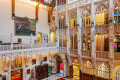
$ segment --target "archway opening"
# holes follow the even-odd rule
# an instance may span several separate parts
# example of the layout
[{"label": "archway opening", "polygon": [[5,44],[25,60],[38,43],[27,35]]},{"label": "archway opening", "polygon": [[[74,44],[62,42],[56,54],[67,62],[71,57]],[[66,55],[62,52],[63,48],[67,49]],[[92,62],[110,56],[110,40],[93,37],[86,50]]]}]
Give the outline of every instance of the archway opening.
[{"label": "archway opening", "polygon": [[60,67],[64,67],[62,66],[63,62],[60,56],[57,56],[56,60],[57,66],[57,73],[60,73]]},{"label": "archway opening", "polygon": [[79,60],[78,59],[74,59],[73,62],[73,79],[75,80],[79,80],[80,78],[80,67]]},{"label": "archway opening", "polygon": [[22,80],[23,79],[23,75],[22,62],[22,57],[19,58],[17,55],[14,59],[14,61],[12,61],[11,66],[12,71],[11,72],[11,80]]}]

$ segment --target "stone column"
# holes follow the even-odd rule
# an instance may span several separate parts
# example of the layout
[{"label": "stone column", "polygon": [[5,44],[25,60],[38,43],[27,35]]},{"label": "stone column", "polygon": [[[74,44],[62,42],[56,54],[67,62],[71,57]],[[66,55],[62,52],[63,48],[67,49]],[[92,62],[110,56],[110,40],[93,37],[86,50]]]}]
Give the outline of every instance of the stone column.
[{"label": "stone column", "polygon": [[25,57],[22,56],[22,62],[23,74],[23,80],[26,80],[26,74],[25,63]]},{"label": "stone column", "polygon": [[57,47],[59,47],[59,23],[58,14],[56,10],[56,39],[57,43],[56,41],[57,45],[56,43]]},{"label": "stone column", "polygon": [[109,71],[110,75],[109,73],[109,79],[112,79],[113,77],[113,67],[114,53],[114,25],[113,24],[114,18],[113,14],[114,16],[113,12],[114,14],[113,9],[114,11],[114,7],[113,4],[114,6],[113,1],[115,0],[109,0],[109,66],[110,64],[109,69],[110,67],[110,73]]},{"label": "stone column", "polygon": [[12,60],[11,59],[8,63],[8,75],[7,80],[11,80],[11,64]]},{"label": "stone column", "polygon": [[68,9],[66,12],[66,33],[67,45],[67,58],[68,62],[67,67],[68,65],[67,72],[68,73],[67,76],[69,76],[69,65],[71,64],[70,61],[71,63],[70,58],[70,30],[69,32],[70,28],[69,22],[69,18]]},{"label": "stone column", "polygon": [[13,51],[13,36],[11,32],[11,51]]},{"label": "stone column", "polygon": [[82,72],[82,43],[81,30],[81,12],[79,7],[77,7],[77,24],[78,30],[77,34],[78,42],[78,52],[80,63],[79,61],[80,65],[80,69]]},{"label": "stone column", "polygon": [[95,34],[95,30],[94,23],[92,23],[91,34],[91,41],[92,45],[90,46],[92,46],[91,53],[92,61],[94,70],[93,74],[96,75],[96,67],[95,69],[96,63],[95,65],[96,61],[96,47]]},{"label": "stone column", "polygon": [[70,54],[70,36],[69,29],[70,31],[69,27],[70,29],[69,24],[69,20],[68,11],[66,11],[66,29],[67,41],[67,54]]},{"label": "stone column", "polygon": [[95,24],[96,26],[95,18],[95,14],[96,10],[94,4],[94,0],[92,0],[91,5],[91,26],[92,24],[91,33],[91,43],[92,45],[91,46],[92,50],[91,48],[91,53],[93,66],[94,71],[93,69],[93,75],[97,76],[96,75],[96,67],[95,69],[96,63],[96,47],[95,34]]}]

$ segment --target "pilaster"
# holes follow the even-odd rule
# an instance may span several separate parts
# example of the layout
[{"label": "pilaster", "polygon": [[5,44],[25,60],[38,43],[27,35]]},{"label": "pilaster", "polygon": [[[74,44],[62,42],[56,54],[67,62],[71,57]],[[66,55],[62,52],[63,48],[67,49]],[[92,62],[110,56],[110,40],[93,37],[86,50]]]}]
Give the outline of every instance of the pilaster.
[{"label": "pilaster", "polygon": [[79,7],[77,7],[77,24],[78,30],[77,34],[78,42],[78,52],[80,64],[80,69],[82,72],[82,51],[81,53],[82,49],[82,43],[81,30],[81,14],[82,14]]},{"label": "pilaster", "polygon": [[70,31],[69,22],[69,18],[68,11],[66,11],[66,32],[67,44],[67,54],[70,54],[70,36],[69,29]]},{"label": "pilaster", "polygon": [[22,56],[22,62],[23,74],[23,80],[26,80],[26,75],[25,62],[25,58],[26,57]]},{"label": "pilaster", "polygon": [[8,75],[7,80],[11,80],[11,64],[12,60],[11,59],[8,63]]},{"label": "pilaster", "polygon": [[94,72],[93,70],[93,75],[97,76],[96,75],[96,66],[95,68],[96,64],[95,65],[96,61],[96,47],[95,34],[95,24],[96,26],[95,18],[95,14],[96,10],[95,9],[94,0],[92,0],[91,5],[91,26],[92,24],[91,33],[91,45],[92,43],[91,48],[91,54],[93,66],[94,70],[93,68]]},{"label": "pilaster", "polygon": [[113,67],[114,53],[114,30],[113,19],[114,21],[113,12],[113,8],[114,10],[113,4],[113,0],[109,0],[109,68],[110,70],[109,71],[110,75],[109,73],[109,78],[112,79],[113,77]]},{"label": "pilaster", "polygon": [[56,39],[57,47],[59,47],[59,23],[58,14],[56,10]]}]

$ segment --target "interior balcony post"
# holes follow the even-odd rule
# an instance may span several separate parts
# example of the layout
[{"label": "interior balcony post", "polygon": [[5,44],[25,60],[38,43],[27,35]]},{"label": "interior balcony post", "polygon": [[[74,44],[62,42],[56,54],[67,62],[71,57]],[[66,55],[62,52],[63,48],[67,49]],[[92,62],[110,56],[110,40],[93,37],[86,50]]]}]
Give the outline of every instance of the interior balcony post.
[{"label": "interior balcony post", "polygon": [[81,13],[82,15],[81,11],[82,12],[78,6],[77,9],[77,24],[78,30],[77,34],[78,44],[78,52],[80,63],[80,69],[82,73],[82,38],[81,34],[82,36],[81,31]]},{"label": "interior balcony post", "polygon": [[113,77],[113,73],[112,75],[113,71],[113,67],[114,53],[114,27],[113,22],[114,18],[113,15],[113,11],[114,7],[113,6],[113,1],[115,0],[109,0],[109,19],[108,17],[109,23],[109,62],[110,68],[109,66],[110,70],[109,74],[110,72],[109,77],[111,80]]},{"label": "interior balcony post", "polygon": [[[96,10],[94,4],[94,0],[92,0],[91,5],[91,26],[92,24],[91,32],[91,45],[92,43],[91,48],[92,48],[91,51],[92,63],[96,63],[96,47],[95,34],[95,27],[96,23],[95,18],[95,14]],[[95,68],[96,64],[93,64],[94,70],[93,71],[93,75],[97,76],[96,75],[96,69]]]},{"label": "interior balcony post", "polygon": [[113,73],[112,75],[113,71],[113,67],[111,66],[113,66],[114,56],[114,26],[112,22],[113,22],[111,17],[111,21],[109,18],[109,56],[108,54],[109,58],[109,62],[110,68],[109,66],[110,70],[109,74],[110,72],[109,77],[111,80],[113,77]]},{"label": "interior balcony post", "polygon": [[69,27],[70,29],[69,24],[69,20],[68,11],[66,11],[66,32],[67,44],[67,54],[70,54],[70,36],[69,29],[70,31]]},{"label": "interior balcony post", "polygon": [[7,80],[11,80],[11,64],[12,60],[10,60],[8,64],[9,64],[8,67],[8,75]]},{"label": "interior balcony post", "polygon": [[[92,46],[91,44],[92,47],[91,52],[92,62],[95,63],[96,63],[96,47],[95,34],[95,30],[94,23],[90,23],[92,24],[91,33],[91,40]],[[93,74],[96,75],[96,71],[94,70]]]},{"label": "interior balcony post", "polygon": [[113,20],[112,21],[113,24],[114,18],[114,2],[113,1],[115,0],[109,0],[109,21]]},{"label": "interior balcony post", "polygon": [[59,47],[59,26],[60,28],[59,24],[58,13],[56,11],[56,46]]},{"label": "interior balcony post", "polygon": [[78,41],[78,53],[81,57],[82,56],[81,49],[82,51],[82,46],[81,33],[81,14],[82,14],[79,7],[77,7],[77,23],[78,31],[77,35]]},{"label": "interior balcony post", "polygon": [[25,57],[26,56],[22,57],[22,62],[23,74],[23,80],[26,80],[26,74],[25,63]]}]

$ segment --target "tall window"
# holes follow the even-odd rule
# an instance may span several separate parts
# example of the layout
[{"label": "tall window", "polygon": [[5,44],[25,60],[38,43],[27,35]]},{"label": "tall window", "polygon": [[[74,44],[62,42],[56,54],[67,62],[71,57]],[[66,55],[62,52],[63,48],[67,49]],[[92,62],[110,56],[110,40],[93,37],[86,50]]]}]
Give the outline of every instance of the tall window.
[{"label": "tall window", "polygon": [[96,25],[99,25],[108,24],[108,12],[102,12],[102,15],[101,13],[97,13],[96,16]]},{"label": "tall window", "polygon": [[97,35],[95,36],[96,40],[96,50],[99,51],[109,51],[109,36],[107,35]]},{"label": "tall window", "polygon": [[114,10],[114,23],[120,23],[120,6],[116,6]]},{"label": "tall window", "polygon": [[108,80],[109,76],[109,70],[108,66],[107,66],[103,63],[99,65],[98,68],[98,76],[100,77],[107,78]]},{"label": "tall window", "polygon": [[87,15],[86,16],[82,16],[81,19],[82,23],[81,26],[84,27],[92,25],[91,24],[91,16]]},{"label": "tall window", "polygon": [[90,61],[86,61],[88,62],[85,62],[84,67],[84,72],[89,74],[93,74],[93,67]]}]

